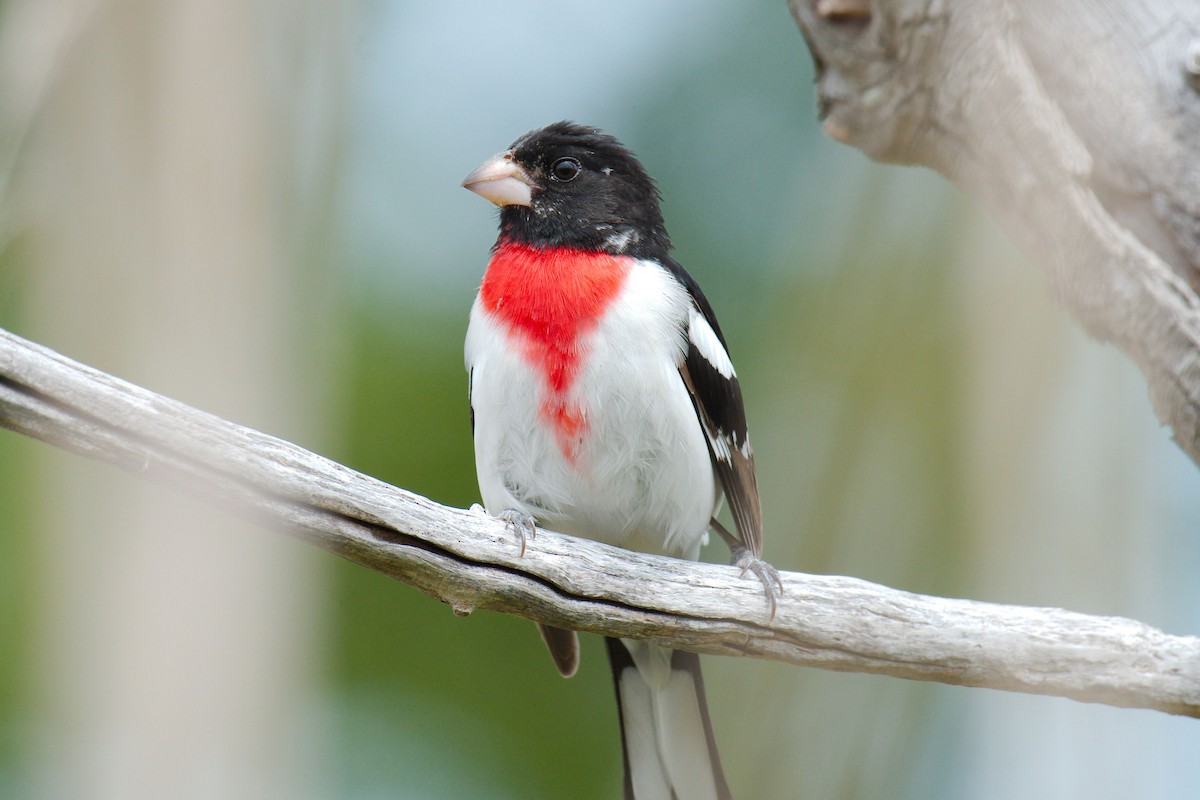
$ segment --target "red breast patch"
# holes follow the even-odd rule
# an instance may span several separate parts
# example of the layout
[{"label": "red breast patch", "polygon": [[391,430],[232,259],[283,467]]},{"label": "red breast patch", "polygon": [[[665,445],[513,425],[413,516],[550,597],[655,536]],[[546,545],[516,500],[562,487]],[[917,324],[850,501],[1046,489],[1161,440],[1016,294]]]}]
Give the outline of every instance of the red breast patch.
[{"label": "red breast patch", "polygon": [[632,258],[566,248],[539,248],[513,243],[502,243],[493,254],[480,287],[481,305],[523,340],[525,358],[542,376],[545,388],[539,413],[553,427],[562,455],[574,463],[588,424],[580,407],[567,397],[585,354],[580,338],[594,328],[625,282]]}]

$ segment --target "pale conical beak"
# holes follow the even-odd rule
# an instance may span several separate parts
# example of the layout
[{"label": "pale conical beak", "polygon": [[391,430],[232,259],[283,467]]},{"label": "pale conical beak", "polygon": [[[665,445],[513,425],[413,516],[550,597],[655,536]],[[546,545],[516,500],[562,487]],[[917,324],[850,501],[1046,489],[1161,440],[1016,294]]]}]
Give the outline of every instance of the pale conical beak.
[{"label": "pale conical beak", "polygon": [[462,186],[478,194],[498,206],[514,205],[531,206],[532,182],[528,175],[513,158],[509,151],[497,155],[482,164],[470,173],[463,181]]}]

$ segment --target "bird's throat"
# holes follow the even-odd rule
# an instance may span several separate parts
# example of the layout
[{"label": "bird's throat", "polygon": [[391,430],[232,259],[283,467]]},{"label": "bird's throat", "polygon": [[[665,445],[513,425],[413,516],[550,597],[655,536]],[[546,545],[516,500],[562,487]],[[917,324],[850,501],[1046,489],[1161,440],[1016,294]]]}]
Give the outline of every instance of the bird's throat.
[{"label": "bird's throat", "polygon": [[563,247],[543,248],[503,241],[496,248],[482,282],[480,292],[481,305],[519,341],[526,361],[542,376],[543,388],[539,413],[552,427],[563,456],[574,465],[587,432],[587,416],[570,391],[587,353],[587,338],[623,287],[633,260],[628,257]]}]

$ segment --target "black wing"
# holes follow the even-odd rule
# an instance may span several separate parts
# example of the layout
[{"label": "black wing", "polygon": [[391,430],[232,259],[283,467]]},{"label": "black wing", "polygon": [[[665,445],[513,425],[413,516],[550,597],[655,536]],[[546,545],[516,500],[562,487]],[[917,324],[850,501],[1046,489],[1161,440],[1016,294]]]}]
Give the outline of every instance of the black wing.
[{"label": "black wing", "polygon": [[697,283],[678,263],[668,258],[664,265],[687,289],[696,306],[689,320],[687,352],[680,371],[706,435],[715,468],[733,517],[739,541],[757,558],[762,554],[762,517],[752,449],[749,440],[743,400],[739,383],[727,352],[725,341],[710,305]]}]

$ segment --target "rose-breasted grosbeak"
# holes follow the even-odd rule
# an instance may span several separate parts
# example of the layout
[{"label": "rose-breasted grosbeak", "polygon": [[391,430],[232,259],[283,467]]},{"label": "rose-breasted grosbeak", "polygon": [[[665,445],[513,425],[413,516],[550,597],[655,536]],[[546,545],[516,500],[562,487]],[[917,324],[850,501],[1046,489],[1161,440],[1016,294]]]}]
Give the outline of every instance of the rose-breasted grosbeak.
[{"label": "rose-breasted grosbeak", "polygon": [[[777,573],[761,560],[761,513],[739,382],[711,307],[694,279],[672,258],[655,184],[635,157],[614,139],[594,128],[561,121],[525,135],[471,173],[462,185],[500,206],[500,233],[471,313],[466,345],[477,474],[484,505],[525,536],[537,525],[638,550],[695,560],[711,526],[731,544],[735,562],[758,573],[773,605]],[[730,796],[713,738],[697,655],[628,639],[607,640],[617,693],[625,758],[625,796],[636,800],[722,798]],[[579,664],[576,633],[539,626],[559,671],[569,677]],[[723,497],[729,502],[737,533],[734,537],[713,519]]]}]

